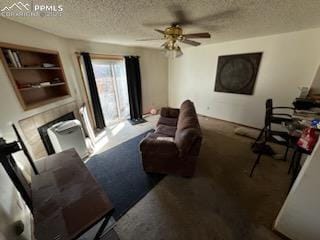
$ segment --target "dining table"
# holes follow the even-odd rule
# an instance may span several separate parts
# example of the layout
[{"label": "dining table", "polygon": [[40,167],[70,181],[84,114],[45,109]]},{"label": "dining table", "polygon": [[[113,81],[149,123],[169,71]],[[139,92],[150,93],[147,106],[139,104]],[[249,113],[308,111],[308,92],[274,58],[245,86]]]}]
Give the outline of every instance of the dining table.
[{"label": "dining table", "polygon": [[293,150],[293,153],[288,171],[288,174],[292,173],[292,176],[290,186],[290,190],[293,185],[305,161],[306,157],[312,153],[312,151],[308,151],[297,144],[298,141],[302,134],[304,129],[309,128],[313,128],[318,136],[320,135],[320,130],[316,124],[315,126],[313,122],[316,118],[320,120],[320,116],[317,114],[311,114],[303,115],[295,113],[292,116],[292,122],[287,122],[283,124],[287,130],[289,135],[290,146]]},{"label": "dining table", "polygon": [[77,153],[73,148],[65,151],[48,156],[36,161],[37,168],[40,173],[32,175],[32,181],[31,185],[35,236],[37,240],[71,240],[76,239],[99,223],[101,223],[93,239],[96,240],[100,238],[112,215],[113,211],[113,206],[106,193],[87,168]]}]

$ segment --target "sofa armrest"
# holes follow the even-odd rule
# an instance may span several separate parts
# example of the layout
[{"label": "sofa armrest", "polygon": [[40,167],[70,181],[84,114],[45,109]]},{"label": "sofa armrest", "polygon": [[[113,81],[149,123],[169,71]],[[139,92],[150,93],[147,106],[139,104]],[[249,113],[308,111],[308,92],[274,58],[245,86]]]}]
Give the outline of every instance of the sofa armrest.
[{"label": "sofa armrest", "polygon": [[163,117],[174,118],[178,118],[180,110],[176,108],[163,107],[162,109],[161,107],[160,114]]},{"label": "sofa armrest", "polygon": [[202,140],[202,137],[200,129],[196,128],[187,128],[176,132],[175,139],[176,144],[180,152],[181,157],[182,156],[191,155],[199,155],[200,148]]},{"label": "sofa armrest", "polygon": [[179,151],[177,146],[174,142],[161,140],[157,140],[156,138],[145,137],[140,143],[140,150],[142,153],[146,153],[151,154],[149,153],[155,154],[159,154],[161,155],[166,154],[164,155],[173,154],[179,154]]}]

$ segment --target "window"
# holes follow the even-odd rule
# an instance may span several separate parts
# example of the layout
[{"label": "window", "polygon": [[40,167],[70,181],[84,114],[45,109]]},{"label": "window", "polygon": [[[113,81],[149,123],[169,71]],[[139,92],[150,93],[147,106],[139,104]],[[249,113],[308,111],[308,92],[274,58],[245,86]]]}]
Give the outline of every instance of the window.
[{"label": "window", "polygon": [[127,84],[124,60],[95,59],[92,59],[92,63],[101,104],[102,109],[105,121],[107,125],[111,125],[117,122],[129,118],[129,105]]}]

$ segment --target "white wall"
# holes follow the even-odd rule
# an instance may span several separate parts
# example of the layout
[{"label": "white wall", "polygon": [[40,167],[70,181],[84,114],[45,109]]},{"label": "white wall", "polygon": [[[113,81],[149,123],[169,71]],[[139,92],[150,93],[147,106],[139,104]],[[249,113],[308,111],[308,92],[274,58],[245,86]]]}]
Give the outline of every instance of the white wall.
[{"label": "white wall", "polygon": [[320,192],[319,185],[320,155],[320,142],[319,140],[311,156],[308,157],[286,200],[275,222],[274,228],[288,237],[293,240],[320,240]]},{"label": "white wall", "polygon": [[143,112],[144,113],[149,113],[151,108],[161,109],[160,108],[168,105],[168,60],[159,50],[153,50],[142,48],[137,49],[137,54],[140,58],[142,85]]},{"label": "white wall", "polygon": [[[169,106],[177,107],[185,99],[189,98],[195,102],[198,113],[216,118],[222,119],[243,124],[248,126],[261,127],[263,123],[264,113],[264,103],[267,98],[273,98],[276,105],[290,105],[294,99],[299,93],[298,87],[303,86],[310,86],[320,62],[320,29],[310,30],[235,41],[188,48],[184,50],[184,55],[180,58],[170,61],[169,68]],[[217,62],[218,56],[231,54],[246,53],[251,52],[263,52],[261,63],[254,90],[254,94],[250,96],[235,94],[214,92]]]}]

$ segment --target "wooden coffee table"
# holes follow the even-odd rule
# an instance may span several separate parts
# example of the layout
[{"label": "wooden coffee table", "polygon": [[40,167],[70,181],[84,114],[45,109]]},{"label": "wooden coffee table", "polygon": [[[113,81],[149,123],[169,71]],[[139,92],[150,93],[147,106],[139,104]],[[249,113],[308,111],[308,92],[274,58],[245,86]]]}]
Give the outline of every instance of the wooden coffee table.
[{"label": "wooden coffee table", "polygon": [[111,216],[113,211],[113,206],[106,194],[91,174],[74,149],[46,157],[36,162],[40,175],[32,175],[32,200],[36,239],[43,240],[63,240],[76,239],[103,219],[104,219],[94,239],[99,239]]}]

